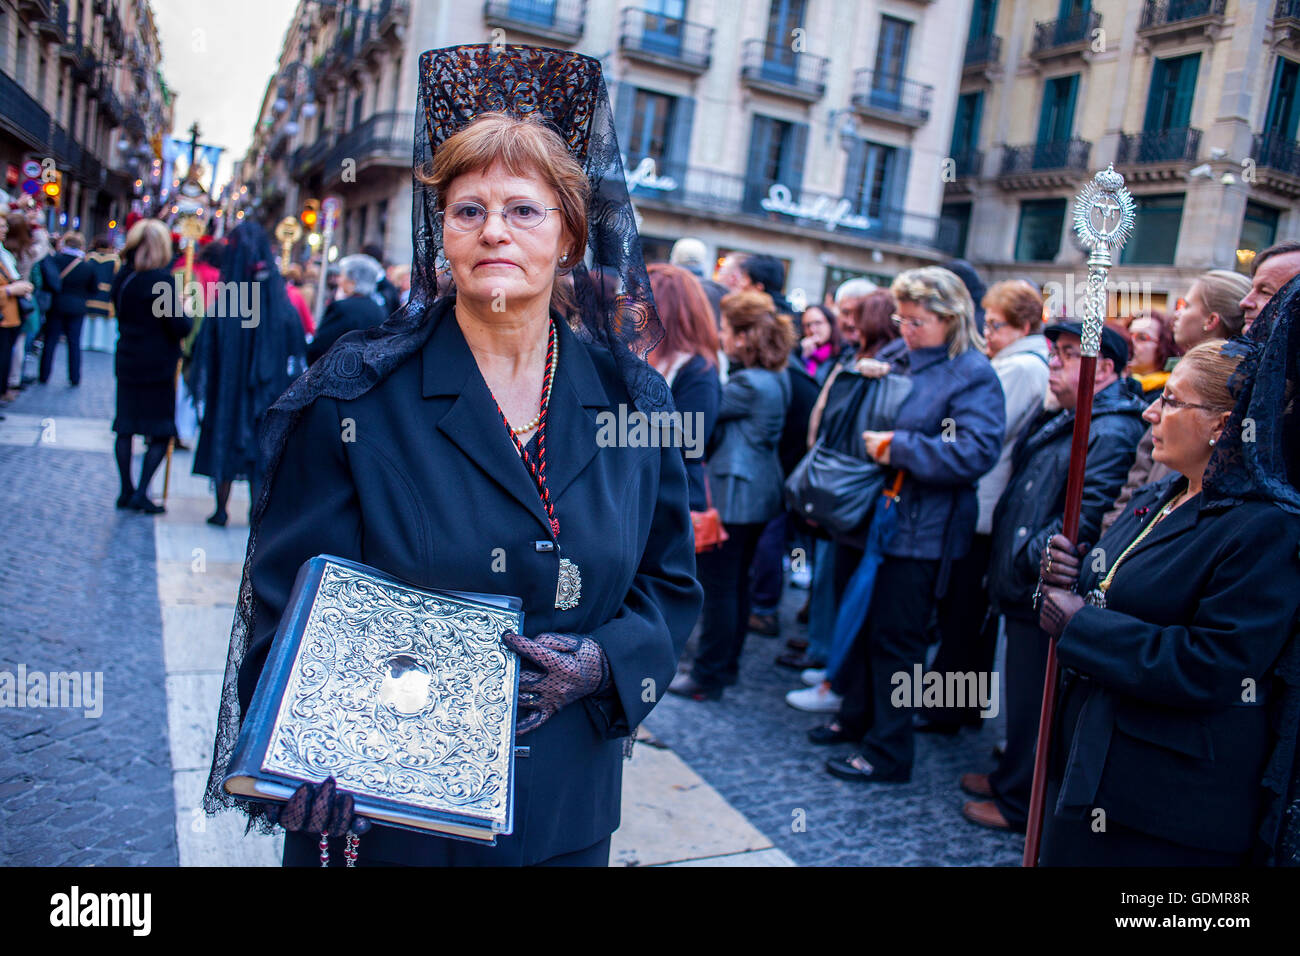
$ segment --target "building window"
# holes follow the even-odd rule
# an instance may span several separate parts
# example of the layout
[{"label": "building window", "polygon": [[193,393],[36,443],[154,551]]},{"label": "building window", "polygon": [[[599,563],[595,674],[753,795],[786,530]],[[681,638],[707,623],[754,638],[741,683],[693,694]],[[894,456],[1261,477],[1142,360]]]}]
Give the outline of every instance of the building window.
[{"label": "building window", "polygon": [[645,157],[653,158],[661,167],[667,158],[672,116],[676,97],[641,89],[636,89],[634,99],[632,125],[627,147],[627,156],[633,166]]},{"label": "building window", "polygon": [[882,16],[873,77],[873,93],[884,93],[898,96],[901,90],[909,43],[911,26],[909,22],[889,16]]},{"label": "building window", "polygon": [[938,241],[938,246],[955,258],[964,258],[969,231],[972,203],[945,203],[941,208]]},{"label": "building window", "polygon": [[1271,134],[1280,139],[1290,141],[1296,138],[1297,128],[1300,117],[1300,96],[1297,96],[1297,77],[1300,72],[1300,65],[1295,62],[1279,57],[1275,69],[1271,93],[1263,131],[1266,136]]},{"label": "building window", "polygon": [[1040,144],[1068,142],[1072,136],[1073,120],[1079,77],[1077,73],[1047,80],[1044,85],[1043,103],[1041,108],[1037,142]]},{"label": "building window", "polygon": [[807,0],[771,0],[764,58],[761,74],[764,78],[777,82],[793,83],[796,79],[797,71],[792,43],[795,30],[802,28]]},{"label": "building window", "polygon": [[996,0],[975,0],[972,11],[969,39],[983,38],[993,35],[996,18]]},{"label": "building window", "polygon": [[1151,83],[1143,129],[1148,132],[1186,128],[1190,126],[1190,113],[1195,91],[1200,54],[1196,53],[1185,56],[1156,60],[1153,66]]},{"label": "building window", "polygon": [[20,27],[17,32],[15,67],[14,77],[20,87],[25,87],[27,83],[27,42],[26,33]]},{"label": "building window", "polygon": [[1066,210],[1066,199],[1041,199],[1021,201],[1015,253],[1015,261],[1054,261],[1059,251]]},{"label": "building window", "polygon": [[822,298],[829,296],[833,298],[835,293],[842,284],[856,278],[864,278],[887,290],[894,277],[880,273],[875,273],[837,266],[827,266],[825,270],[824,286],[822,292]]},{"label": "building window", "polygon": [[1236,268],[1240,272],[1248,274],[1257,253],[1275,243],[1281,210],[1253,201],[1248,200],[1238,243]]},{"label": "building window", "polygon": [[845,196],[852,203],[855,214],[878,218],[887,203],[888,189],[897,152],[894,148],[860,140],[851,151],[849,162],[849,178],[846,183]]},{"label": "building window", "polygon": [[808,128],[807,124],[794,123],[756,114],[753,123],[746,180],[746,207],[749,211],[766,214],[759,204],[773,184],[781,184],[788,189],[793,200],[798,201],[803,177],[804,156],[806,149]]},{"label": "building window", "polygon": [[1184,198],[1182,194],[1163,194],[1151,196],[1135,196],[1135,220],[1133,232],[1123,249],[1120,260],[1122,264],[1173,264],[1181,222]]},{"label": "building window", "polygon": [[979,170],[970,168],[972,158],[978,147],[980,125],[982,114],[982,91],[959,95],[950,149],[951,154],[957,161],[958,175],[967,175],[978,174]]},{"label": "building window", "polygon": [[514,19],[546,25],[554,24],[555,12],[555,0],[510,0],[509,9],[509,16]]}]

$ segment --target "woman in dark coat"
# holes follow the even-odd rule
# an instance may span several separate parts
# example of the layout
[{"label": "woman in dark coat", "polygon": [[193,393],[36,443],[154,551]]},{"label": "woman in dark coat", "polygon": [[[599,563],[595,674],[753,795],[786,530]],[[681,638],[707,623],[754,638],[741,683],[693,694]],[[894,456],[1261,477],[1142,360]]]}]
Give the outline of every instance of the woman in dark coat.
[{"label": "woman in dark coat", "polygon": [[652,263],[647,267],[658,313],[665,329],[664,339],[646,358],[664,376],[671,390],[676,410],[684,416],[693,416],[689,436],[683,431],[683,453],[690,491],[690,510],[700,512],[707,510],[709,497],[706,487],[704,452],[716,422],[721,395],[716,358],[719,347],[716,328],[707,296],[700,280],[684,268],[662,263]]},{"label": "woman in dark coat", "polygon": [[698,555],[699,578],[706,594],[698,648],[692,669],[674,679],[669,691],[698,701],[720,698],[724,687],[735,683],[749,621],[750,601],[748,574],[764,526],[783,509],[783,472],[777,450],[792,392],[786,362],[795,338],[789,317],[776,312],[772,298],[763,292],[745,291],[724,296],[721,343],[732,364],[719,409],[717,426],[711,437],[707,470],[714,503],[729,538],[720,548]]},{"label": "woman in dark coat", "polygon": [[855,782],[904,782],[910,779],[914,753],[912,706],[894,706],[895,673],[909,674],[926,659],[928,617],[935,599],[945,594],[948,565],[969,552],[977,518],[976,482],[998,462],[1005,426],[1004,396],[997,376],[983,352],[983,337],[975,327],[974,305],[960,277],[943,268],[928,267],[901,273],[890,287],[896,301],[896,319],[908,348],[903,361],[913,385],[891,432],[864,432],[865,449],[877,462],[905,472],[895,533],[885,547],[867,618],[849,659],[841,666],[834,691],[844,696],[831,739],[854,740],[869,725],[860,754],[826,761],[828,772]]},{"label": "woman in dark coat", "polygon": [[214,479],[216,508],[208,523],[224,527],[228,518],[226,509],[233,481],[250,481],[250,499],[255,500],[265,466],[258,447],[258,432],[265,412],[306,367],[306,344],[301,322],[289,299],[274,260],[269,238],[260,225],[250,221],[237,226],[228,238],[213,302],[196,338],[188,380],[191,392],[202,405],[202,423],[193,463],[193,473]]},{"label": "woman in dark coat", "polygon": [[[184,312],[180,291],[167,267],[173,255],[169,229],[157,219],[142,219],[132,226],[122,252],[123,265],[113,280],[111,296],[118,320],[119,337],[115,360],[117,383],[117,407],[112,429],[117,435],[115,450],[121,485],[117,506],[156,515],[166,509],[147,498],[149,483],[165,455],[169,441],[177,436],[175,420],[177,366],[181,356],[181,343],[191,328],[191,320]],[[148,443],[138,484],[132,486],[130,469],[133,435],[147,436]]]},{"label": "woman in dark coat", "polygon": [[[276,447],[288,412],[284,449],[274,456],[250,535],[250,551],[232,641],[206,807],[222,808],[220,784],[241,714],[246,712],[299,566],[322,551],[359,561],[420,586],[515,595],[523,601],[525,635],[505,634],[502,641],[521,656],[518,733],[527,751],[516,758],[513,833],[486,847],[376,824],[360,840],[358,863],[442,865],[608,864],[610,834],[619,824],[623,752],[628,737],[660,698],[700,609],[682,451],[643,442],[599,443],[598,415],[672,408],[663,379],[628,347],[632,342],[658,338],[636,234],[610,232],[632,221],[627,200],[604,191],[600,207],[588,205],[591,176],[619,157],[598,60],[539,48],[479,45],[425,53],[420,62],[422,115],[438,119],[417,125],[416,279],[408,306],[376,329],[348,334],[290,388],[268,415],[267,444]],[[618,266],[625,290],[617,315],[596,312],[584,257]],[[315,865],[320,832],[292,814],[284,810],[286,864]],[[341,819],[337,832],[353,826],[350,798],[306,783],[297,798]],[[575,333],[554,306],[558,271],[570,271],[583,326]],[[434,301],[434,261],[444,256],[454,281],[452,293]],[[337,837],[330,846],[330,862],[341,865],[345,846]],[[481,113],[483,99],[519,113]],[[542,118],[571,136],[567,144]]]},{"label": "woman in dark coat", "polygon": [[[1285,451],[1282,388],[1252,388],[1257,399],[1272,391],[1272,400],[1251,405],[1249,391],[1236,403],[1227,386],[1241,359],[1239,348],[1219,341],[1197,345],[1184,355],[1144,417],[1152,424],[1155,457],[1176,473],[1136,491],[1125,511],[1081,563],[1062,536],[1053,537],[1043,568],[1042,627],[1056,638],[1061,672],[1040,859],[1042,865],[1240,865],[1274,853],[1282,817],[1260,784],[1269,770],[1276,796],[1285,797],[1295,754],[1296,703],[1285,699],[1283,655],[1294,644],[1300,596],[1300,496],[1282,473],[1272,492],[1249,478],[1249,468],[1279,464],[1296,450]],[[1250,431],[1250,444],[1263,443],[1248,455],[1243,450],[1243,422]],[[1259,366],[1279,373],[1295,355]],[[1273,333],[1290,339],[1293,322]]]}]

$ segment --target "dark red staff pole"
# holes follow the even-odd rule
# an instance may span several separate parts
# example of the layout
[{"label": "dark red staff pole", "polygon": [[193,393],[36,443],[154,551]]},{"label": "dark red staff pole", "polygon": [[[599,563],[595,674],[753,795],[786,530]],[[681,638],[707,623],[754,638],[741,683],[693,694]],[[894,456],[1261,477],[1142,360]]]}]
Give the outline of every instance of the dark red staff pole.
[{"label": "dark red staff pole", "polygon": [[[1027,825],[1023,865],[1027,867],[1037,866],[1044,810],[1052,718],[1054,712],[1057,674],[1056,641],[1050,638],[1046,668]],[[1063,535],[1074,545],[1077,540],[1095,381],[1096,355],[1084,355],[1081,360],[1063,523]]]}]

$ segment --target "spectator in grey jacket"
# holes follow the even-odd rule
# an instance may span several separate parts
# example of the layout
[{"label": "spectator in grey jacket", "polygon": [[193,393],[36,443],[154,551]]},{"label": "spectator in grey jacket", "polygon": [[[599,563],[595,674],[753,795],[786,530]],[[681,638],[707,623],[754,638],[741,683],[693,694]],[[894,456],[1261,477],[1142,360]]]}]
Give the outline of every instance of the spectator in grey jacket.
[{"label": "spectator in grey jacket", "polygon": [[[970,551],[966,557],[954,562],[947,594],[936,609],[940,647],[930,668],[941,673],[989,673],[993,667],[999,620],[990,610],[986,580],[991,556],[993,513],[1011,475],[1013,454],[1018,438],[1042,410],[1048,386],[1048,344],[1041,332],[1043,301],[1036,287],[1024,280],[1010,280],[994,284],[983,297],[987,351],[1005,396],[1006,423],[1002,452],[995,467],[981,479],[977,487],[979,511]],[[954,734],[961,725],[980,726],[980,703],[973,701],[966,707],[927,711],[925,720],[917,729]]]},{"label": "spectator in grey jacket", "polygon": [[923,666],[927,648],[927,622],[934,600],[944,594],[949,564],[968,553],[977,515],[976,482],[997,463],[1005,427],[1004,399],[996,373],[982,352],[985,341],[975,326],[973,301],[958,275],[938,266],[903,271],[890,286],[896,302],[896,320],[908,349],[902,363],[913,382],[911,397],[903,404],[892,432],[863,432],[867,453],[879,463],[905,472],[895,533],[885,546],[867,618],[852,655],[842,665],[835,690],[845,697],[837,722],[846,735],[870,722],[861,753],[827,761],[828,772],[854,782],[906,782],[913,763],[913,705],[895,706],[893,675]]},{"label": "spectator in grey jacket", "polygon": [[697,700],[718,699],[724,687],[735,683],[750,614],[748,575],[763,527],[783,509],[783,474],[778,448],[792,391],[786,364],[796,338],[789,317],[777,313],[771,296],[749,289],[724,296],[721,344],[732,363],[710,440],[707,471],[714,502],[729,538],[719,549],[697,555],[697,576],[705,592],[698,649],[691,672],[678,675],[668,690]]}]

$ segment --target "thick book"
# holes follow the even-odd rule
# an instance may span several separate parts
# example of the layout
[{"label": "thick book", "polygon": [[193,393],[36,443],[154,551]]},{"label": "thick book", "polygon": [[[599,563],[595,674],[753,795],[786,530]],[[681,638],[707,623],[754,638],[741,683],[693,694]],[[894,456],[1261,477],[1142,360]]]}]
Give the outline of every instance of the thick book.
[{"label": "thick book", "polygon": [[512,830],[518,656],[500,641],[504,632],[523,633],[522,601],[518,597],[420,588],[361,564],[331,555],[318,555],[301,566],[222,784],[229,793],[254,800],[286,801],[302,782],[318,782],[333,775],[339,789],[353,795],[357,813],[381,823],[491,844]]}]

